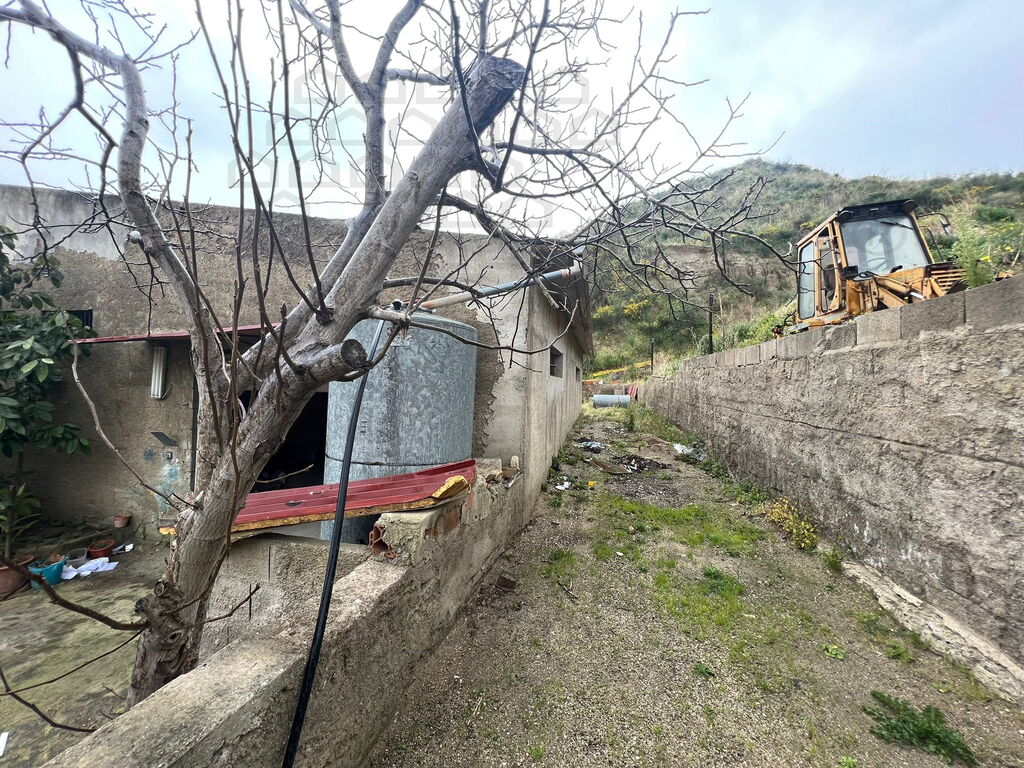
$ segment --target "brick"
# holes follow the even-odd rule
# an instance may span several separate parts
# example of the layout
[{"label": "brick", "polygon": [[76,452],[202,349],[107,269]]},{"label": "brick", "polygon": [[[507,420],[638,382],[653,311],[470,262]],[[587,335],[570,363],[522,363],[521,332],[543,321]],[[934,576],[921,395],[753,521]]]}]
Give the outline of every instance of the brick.
[{"label": "brick", "polygon": [[920,303],[907,305],[898,309],[890,309],[885,312],[899,311],[900,316],[900,337],[905,340],[916,340],[922,332],[948,332],[964,324],[965,308],[964,292],[928,300]]},{"label": "brick", "polygon": [[861,315],[855,321],[857,328],[857,345],[869,345],[896,341],[900,339],[900,327],[901,323],[900,310],[880,310]]},{"label": "brick", "polygon": [[966,322],[976,331],[1006,325],[1024,323],[1024,277],[1018,276],[989,285],[970,290],[964,294],[965,302]]}]

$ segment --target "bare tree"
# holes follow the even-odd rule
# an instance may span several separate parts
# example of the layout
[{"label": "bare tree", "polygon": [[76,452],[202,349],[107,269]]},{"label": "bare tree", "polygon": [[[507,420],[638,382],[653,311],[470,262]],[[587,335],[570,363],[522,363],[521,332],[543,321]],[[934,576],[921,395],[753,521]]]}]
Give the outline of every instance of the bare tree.
[{"label": "bare tree", "polygon": [[[84,226],[107,227],[120,246],[119,226],[134,230],[122,254],[143,288],[165,287],[187,317],[198,394],[196,493],[192,499],[165,498],[177,510],[176,541],[163,577],[138,606],[142,628],[128,703],[134,704],[195,665],[210,592],[229,546],[231,525],[259,474],[312,394],[325,382],[362,376],[375,363],[344,342],[356,322],[368,316],[392,321],[391,336],[415,321],[411,312],[446,286],[474,290],[463,270],[475,254],[467,248],[458,269],[434,276],[433,247],[441,228],[474,226],[515,253],[524,278],[584,258],[595,282],[612,263],[619,277],[685,300],[696,276],[664,255],[654,235],[665,228],[716,249],[755,215],[759,185],[730,207],[707,170],[718,160],[744,152],[723,139],[741,109],[729,107],[720,133],[702,143],[673,108],[673,93],[696,84],[672,79],[673,33],[685,14],[671,13],[654,41],[642,21],[615,17],[590,0],[452,0],[440,5],[404,0],[377,36],[364,31],[352,3],[330,0],[227,1],[211,19],[211,2],[196,1],[195,47],[205,44],[214,67],[226,123],[224,132],[237,166],[238,227],[232,241],[236,264],[235,296],[227,317],[200,288],[204,205],[193,202],[192,127],[175,102],[156,110],[146,99],[149,72],[173,72],[179,51],[152,17],[131,11],[122,0],[80,0],[95,29],[83,33],[32,0],[0,5],[0,21],[44,33],[69,57],[74,95],[60,115],[8,126],[20,140],[3,155],[20,164],[34,189],[33,163],[45,159],[88,166],[95,214]],[[305,225],[297,259],[280,241],[278,201],[286,172],[303,222],[326,190],[349,194],[356,211],[327,259]],[[401,249],[423,222],[435,233],[417,275],[389,275]],[[387,97],[398,83],[405,94],[434,93],[437,114],[429,131],[407,119],[407,105]],[[86,120],[100,141],[98,154],[59,145],[60,126],[74,115]],[[290,307],[267,306],[270,262],[286,274],[295,296]],[[352,154],[336,133],[340,116],[354,110],[362,114],[362,151]],[[242,306],[258,305],[263,337],[246,348],[236,330]],[[412,289],[402,310],[386,309],[377,304],[383,288]],[[353,168],[359,183],[337,189],[328,182],[337,165]],[[627,46],[613,45],[605,35],[612,29],[618,40],[629,25],[637,34]],[[687,147],[661,145],[667,131],[686,140]],[[603,68],[629,60],[631,64],[613,78]],[[269,42],[271,55],[251,53]]]}]

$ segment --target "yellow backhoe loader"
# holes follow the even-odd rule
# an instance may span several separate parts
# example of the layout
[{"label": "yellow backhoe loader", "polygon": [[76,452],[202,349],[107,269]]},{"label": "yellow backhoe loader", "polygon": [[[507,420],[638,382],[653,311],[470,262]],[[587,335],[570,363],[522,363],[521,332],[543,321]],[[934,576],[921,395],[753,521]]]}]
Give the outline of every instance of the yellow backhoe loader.
[{"label": "yellow backhoe loader", "polygon": [[953,262],[934,262],[914,212],[916,205],[911,199],[844,207],[817,226],[796,244],[799,261],[797,306],[789,332],[796,332],[819,326],[840,323],[860,314],[921,301],[966,289],[965,272]]}]

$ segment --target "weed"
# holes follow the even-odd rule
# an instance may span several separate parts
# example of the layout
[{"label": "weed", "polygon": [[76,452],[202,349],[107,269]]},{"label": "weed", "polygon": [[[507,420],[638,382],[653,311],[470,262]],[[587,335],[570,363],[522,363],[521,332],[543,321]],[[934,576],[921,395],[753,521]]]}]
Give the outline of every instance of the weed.
[{"label": "weed", "polygon": [[689,444],[695,442],[695,438],[691,435],[686,434],[670,421],[646,406],[638,403],[631,403],[626,410],[624,425],[626,429],[632,432],[644,433],[652,435],[668,442]]},{"label": "weed", "polygon": [[592,544],[592,551],[596,560],[603,562],[608,560],[614,555],[614,550],[612,546],[605,541],[601,541],[595,540]]},{"label": "weed", "polygon": [[914,647],[920,650],[926,650],[930,649],[931,645],[927,639],[923,638],[916,632],[908,632],[907,636]]},{"label": "weed", "polygon": [[549,501],[549,505],[552,510],[560,510],[564,505],[564,498],[562,492],[558,491],[550,496]]},{"label": "weed", "polygon": [[915,660],[910,650],[904,644],[897,642],[890,642],[885,649],[885,654],[888,658],[906,663],[910,663]]},{"label": "weed", "polygon": [[854,615],[858,623],[865,632],[874,639],[884,638],[893,634],[893,630],[885,624],[885,618],[883,615],[869,612],[856,612]]},{"label": "weed", "polygon": [[540,638],[536,636],[532,636],[529,641],[531,646],[535,648],[542,648],[542,642]]},{"label": "weed", "polygon": [[692,665],[692,670],[695,675],[708,679],[713,678],[715,674],[710,667],[703,663],[699,662]]},{"label": "weed", "polygon": [[855,758],[847,756],[843,756],[837,761],[837,765],[841,768],[858,768],[858,762]]},{"label": "weed", "polygon": [[727,467],[721,462],[713,458],[709,458],[697,464],[699,467],[717,479],[724,481],[732,481]]},{"label": "weed", "polygon": [[734,577],[725,573],[713,566],[708,566],[703,569],[703,578],[700,584],[700,588],[704,594],[728,597],[737,597],[743,594],[745,587]]},{"label": "weed", "polygon": [[877,722],[870,731],[882,740],[916,747],[945,758],[950,764],[958,760],[969,766],[978,765],[977,758],[965,742],[961,733],[949,727],[943,713],[936,707],[926,706],[919,711],[905,700],[877,691],[872,691],[871,696],[882,706],[864,706],[864,711]]},{"label": "weed", "polygon": [[821,646],[825,655],[831,658],[839,660],[845,659],[846,655],[846,650],[834,644],[826,644]]},{"label": "weed", "polygon": [[573,552],[562,549],[555,549],[550,551],[547,558],[547,562],[542,569],[542,573],[548,578],[554,581],[566,579],[571,580],[577,561],[577,557]]},{"label": "weed", "polygon": [[527,753],[530,759],[534,762],[540,761],[545,756],[545,746],[537,744],[532,744],[527,747]]},{"label": "weed", "polygon": [[814,549],[818,542],[817,532],[812,523],[800,515],[795,504],[786,498],[780,498],[762,505],[755,511],[764,516],[782,530],[798,548],[805,551]]},{"label": "weed", "polygon": [[972,670],[967,666],[959,662],[950,660],[950,665],[963,679],[963,683],[961,687],[961,693],[967,698],[976,701],[988,701],[992,698],[990,692],[981,684],[977,680]]},{"label": "weed", "polygon": [[752,483],[744,481],[726,483],[723,487],[723,493],[728,497],[743,504],[750,505],[762,503],[767,501],[771,498],[770,494]]},{"label": "weed", "polygon": [[842,550],[834,546],[829,550],[822,553],[822,558],[824,562],[826,569],[837,574],[842,572],[842,563],[844,558],[844,554]]}]

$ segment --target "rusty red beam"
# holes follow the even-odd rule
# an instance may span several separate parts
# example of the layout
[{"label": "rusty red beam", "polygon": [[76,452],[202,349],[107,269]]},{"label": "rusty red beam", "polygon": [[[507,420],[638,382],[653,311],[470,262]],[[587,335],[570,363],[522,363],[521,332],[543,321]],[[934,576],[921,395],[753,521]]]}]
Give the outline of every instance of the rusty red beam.
[{"label": "rusty red beam", "polygon": [[[190,335],[188,330],[176,330],[174,331],[160,331],[150,333],[76,339],[74,343],[83,344],[94,344],[137,341],[154,341],[178,339],[187,339]],[[228,328],[218,332],[221,336],[229,337],[234,330],[241,334],[258,334],[263,332],[264,326],[257,324],[240,326],[233,328]]]}]

